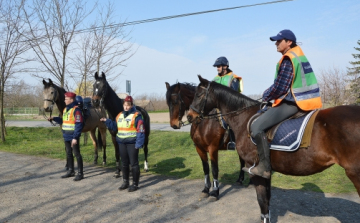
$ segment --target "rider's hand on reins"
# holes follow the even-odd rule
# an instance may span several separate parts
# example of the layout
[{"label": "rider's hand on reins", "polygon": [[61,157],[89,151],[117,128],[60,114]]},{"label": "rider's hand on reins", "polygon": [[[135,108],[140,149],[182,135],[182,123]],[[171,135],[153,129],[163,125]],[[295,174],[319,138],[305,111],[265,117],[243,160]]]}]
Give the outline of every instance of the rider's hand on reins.
[{"label": "rider's hand on reins", "polygon": [[106,120],[106,118],[101,118],[100,121],[105,122]]},{"label": "rider's hand on reins", "polygon": [[53,122],[53,118],[51,117],[47,119],[47,120],[51,122],[52,120]]}]

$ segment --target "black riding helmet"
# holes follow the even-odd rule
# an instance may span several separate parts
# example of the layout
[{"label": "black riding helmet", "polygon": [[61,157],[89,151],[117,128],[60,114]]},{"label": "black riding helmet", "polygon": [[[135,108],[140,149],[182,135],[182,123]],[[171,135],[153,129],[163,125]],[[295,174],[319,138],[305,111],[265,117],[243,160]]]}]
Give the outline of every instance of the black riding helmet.
[{"label": "black riding helmet", "polygon": [[229,63],[226,57],[219,57],[215,62],[213,66],[215,67],[218,66],[228,66],[229,68]]}]

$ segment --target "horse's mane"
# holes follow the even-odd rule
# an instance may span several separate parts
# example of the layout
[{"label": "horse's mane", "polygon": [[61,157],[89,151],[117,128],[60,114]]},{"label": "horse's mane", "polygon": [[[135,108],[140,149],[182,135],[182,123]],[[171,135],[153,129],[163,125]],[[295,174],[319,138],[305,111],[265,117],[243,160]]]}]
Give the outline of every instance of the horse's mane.
[{"label": "horse's mane", "polygon": [[102,79],[101,77],[101,81],[105,81],[104,82],[106,86],[106,93],[104,101],[104,106],[105,108],[108,112],[110,118],[113,119],[115,119],[116,115],[122,111],[123,111],[123,100],[120,98],[118,96],[109,84],[106,79]]},{"label": "horse's mane", "polygon": [[[180,83],[181,88],[180,91],[182,97],[184,97],[193,98],[195,94],[196,88],[195,84],[186,82],[182,83]],[[178,83],[175,83],[177,84],[172,85],[166,93],[166,98],[167,104],[170,104],[171,102],[171,94],[173,93],[174,89],[174,88],[178,86]]]},{"label": "horse's mane", "polygon": [[[260,104],[260,102],[238,92],[226,86],[219,84],[213,81],[210,90],[211,92],[212,90],[218,99],[221,97],[221,102],[225,104],[229,107],[230,110],[235,110],[241,108],[249,107],[258,104]],[[223,96],[226,95],[225,97]]]}]

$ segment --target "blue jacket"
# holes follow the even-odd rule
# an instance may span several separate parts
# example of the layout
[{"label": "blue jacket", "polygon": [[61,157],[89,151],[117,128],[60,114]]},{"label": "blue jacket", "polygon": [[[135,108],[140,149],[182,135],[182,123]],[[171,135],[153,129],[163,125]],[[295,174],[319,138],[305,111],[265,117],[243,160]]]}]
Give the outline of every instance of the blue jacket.
[{"label": "blue jacket", "polygon": [[[142,148],[145,140],[145,130],[143,121],[141,113],[139,112],[135,119],[135,125],[137,128],[136,138],[135,139],[131,138],[124,140],[117,137],[116,136],[116,141],[120,144],[135,144],[135,148],[137,149]],[[107,119],[105,123],[108,129],[116,132],[118,128],[117,127],[117,122],[116,120],[114,121],[110,119]],[[133,114],[137,111],[134,105],[129,111],[123,111],[123,112],[125,119],[128,115]]]},{"label": "blue jacket", "polygon": [[[64,142],[65,141],[70,141],[73,139],[75,139],[79,141],[79,139],[81,135],[82,130],[84,126],[84,121],[81,110],[78,108],[76,108],[73,115],[76,117],[75,128],[74,132],[71,134],[67,133],[63,131]],[[62,117],[54,117],[53,120],[57,123],[61,125],[63,122]],[[67,111],[72,108],[76,105],[76,102],[74,102],[66,106],[66,111]]]}]

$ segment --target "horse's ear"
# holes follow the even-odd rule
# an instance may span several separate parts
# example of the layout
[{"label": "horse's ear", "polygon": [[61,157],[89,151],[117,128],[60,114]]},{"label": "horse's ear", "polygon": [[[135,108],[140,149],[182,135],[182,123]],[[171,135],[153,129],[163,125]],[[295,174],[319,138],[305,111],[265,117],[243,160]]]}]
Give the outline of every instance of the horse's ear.
[{"label": "horse's ear", "polygon": [[49,77],[49,84],[52,85],[53,85],[53,83],[51,79]]},{"label": "horse's ear", "polygon": [[43,79],[43,81],[42,81],[44,85],[45,85],[49,84]]},{"label": "horse's ear", "polygon": [[180,90],[181,86],[181,85],[178,81],[177,85],[179,90]]},{"label": "horse's ear", "polygon": [[198,77],[200,81],[201,85],[202,84],[208,85],[207,84],[209,81],[208,80],[201,77],[201,75],[198,75]]},{"label": "horse's ear", "polygon": [[102,78],[106,80],[106,77],[104,72],[102,72]]},{"label": "horse's ear", "polygon": [[169,90],[170,86],[168,82],[165,82],[167,90]]},{"label": "horse's ear", "polygon": [[95,79],[97,80],[99,78],[98,73],[97,71],[95,74]]}]

